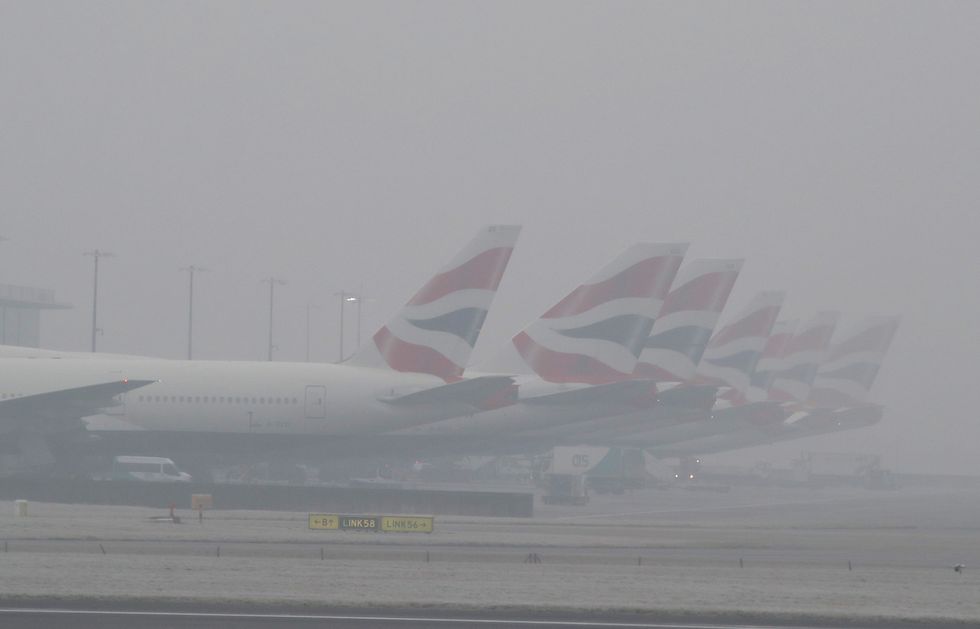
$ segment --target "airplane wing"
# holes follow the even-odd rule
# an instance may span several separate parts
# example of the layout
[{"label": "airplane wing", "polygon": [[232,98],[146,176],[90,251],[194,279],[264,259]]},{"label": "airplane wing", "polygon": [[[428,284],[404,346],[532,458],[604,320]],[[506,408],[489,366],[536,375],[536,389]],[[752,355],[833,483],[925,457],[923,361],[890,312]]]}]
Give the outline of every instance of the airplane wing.
[{"label": "airplane wing", "polygon": [[686,384],[658,392],[657,399],[661,405],[670,406],[678,406],[686,408],[698,408],[706,410],[710,410],[716,399],[718,387],[710,385],[690,385]]},{"label": "airplane wing", "polygon": [[760,426],[774,425],[787,419],[788,413],[780,403],[768,401],[760,401],[712,411],[714,421],[720,422],[731,421],[741,421]]},{"label": "airplane wing", "polygon": [[57,422],[73,421],[116,405],[115,397],[128,391],[154,383],[156,380],[144,380],[126,379],[123,380],[60,390],[0,400],[0,426],[7,427],[14,424],[47,425]]},{"label": "airplane wing", "polygon": [[576,406],[606,403],[614,403],[619,404],[633,400],[641,400],[652,395],[654,389],[654,381],[642,379],[620,381],[604,384],[576,388],[549,394],[524,398],[522,402],[531,405],[572,405]]},{"label": "airplane wing", "polygon": [[442,404],[461,404],[482,410],[488,408],[488,404],[495,404],[501,396],[507,396],[512,390],[516,401],[516,390],[514,377],[509,376],[482,376],[461,380],[443,385],[403,395],[380,398],[385,402],[392,405],[407,406]]}]

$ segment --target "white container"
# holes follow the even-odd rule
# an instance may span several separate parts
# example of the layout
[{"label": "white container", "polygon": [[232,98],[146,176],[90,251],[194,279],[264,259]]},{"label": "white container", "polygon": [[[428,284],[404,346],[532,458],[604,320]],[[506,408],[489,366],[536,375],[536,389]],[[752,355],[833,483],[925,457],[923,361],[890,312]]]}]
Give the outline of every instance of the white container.
[{"label": "white container", "polygon": [[28,513],[28,500],[19,499],[15,501],[15,515],[18,517],[27,517]]}]

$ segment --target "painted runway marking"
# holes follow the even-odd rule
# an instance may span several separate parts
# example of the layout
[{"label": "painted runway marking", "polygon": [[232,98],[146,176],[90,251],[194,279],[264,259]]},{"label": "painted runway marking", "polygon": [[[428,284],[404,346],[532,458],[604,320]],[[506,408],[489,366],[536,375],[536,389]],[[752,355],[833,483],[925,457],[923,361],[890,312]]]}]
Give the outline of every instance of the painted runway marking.
[{"label": "painted runway marking", "polygon": [[[606,621],[538,620],[524,619],[450,618],[401,616],[305,614],[282,614],[202,612],[183,612],[104,610],[43,609],[35,608],[0,608],[0,615],[67,615],[174,618],[219,619],[339,621],[350,621],[402,623],[407,622],[438,624],[463,624],[575,627],[589,627],[618,629],[782,629],[781,626],[772,625],[694,624],[662,623],[637,623]],[[821,629],[816,627],[794,626],[794,629]]]},{"label": "painted runway marking", "polygon": [[565,520],[592,519],[642,515],[656,515],[711,512],[720,511],[727,511],[743,509],[755,509],[769,507],[800,506],[817,505],[832,503],[859,502],[866,501],[865,497],[844,498],[846,499],[837,498],[821,500],[772,502],[762,503],[748,503],[733,505],[726,505],[706,507],[693,507],[626,512],[604,513],[565,516],[545,517],[537,519],[559,523]]}]

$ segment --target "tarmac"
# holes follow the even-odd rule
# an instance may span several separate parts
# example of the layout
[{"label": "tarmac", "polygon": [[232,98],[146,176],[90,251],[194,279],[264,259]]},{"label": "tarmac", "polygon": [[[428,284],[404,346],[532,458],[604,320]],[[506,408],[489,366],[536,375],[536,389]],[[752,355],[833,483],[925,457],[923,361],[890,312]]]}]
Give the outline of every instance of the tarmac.
[{"label": "tarmac", "polygon": [[[0,606],[123,611],[199,612],[220,605],[220,611],[253,615],[248,626],[273,626],[284,621],[267,616],[269,612],[296,614],[315,609],[321,615],[371,616],[378,627],[398,620],[378,620],[437,612],[477,626],[539,619],[620,622],[624,614],[651,627],[663,622],[706,623],[716,626],[750,624],[834,626],[963,626],[980,621],[979,574],[971,567],[980,566],[980,489],[931,487],[879,492],[855,489],[736,488],[727,493],[644,490],[621,496],[597,496],[585,507],[539,506],[536,518],[437,517],[433,534],[376,533],[308,530],[306,512],[208,511],[203,523],[184,511],[181,525],[159,520],[167,510],[135,507],[103,507],[30,503],[28,517],[15,517],[13,503],[0,503]],[[164,626],[181,617],[180,626],[237,626],[225,617],[184,617],[148,616],[138,626]],[[3,626],[46,626],[37,614],[4,615]],[[69,621],[75,626],[110,626],[118,617],[82,615]],[[363,619],[319,619],[328,626],[365,626]]]}]

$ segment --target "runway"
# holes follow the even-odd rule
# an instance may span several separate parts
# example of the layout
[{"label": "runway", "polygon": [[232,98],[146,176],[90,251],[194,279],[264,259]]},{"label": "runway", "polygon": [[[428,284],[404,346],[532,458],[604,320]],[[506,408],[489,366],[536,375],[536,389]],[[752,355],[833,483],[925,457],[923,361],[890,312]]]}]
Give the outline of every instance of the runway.
[{"label": "runway", "polygon": [[[649,490],[622,496],[598,496],[586,507],[546,507],[536,519],[437,517],[434,533],[420,535],[309,530],[307,513],[214,510],[201,523],[186,516],[182,524],[158,522],[165,509],[31,503],[29,517],[15,517],[12,503],[0,503],[0,605],[9,608],[63,607],[110,611],[159,611],[165,614],[147,617],[82,615],[64,622],[37,612],[6,613],[0,620],[3,627],[74,626],[155,627],[304,626],[358,627],[371,626],[533,626],[558,621],[569,626],[734,626],[754,622],[775,626],[798,626],[807,619],[816,626],[948,626],[980,620],[980,599],[976,598],[980,569],[980,490],[933,487],[898,491],[749,489],[710,495]],[[296,612],[318,618],[281,617]]]},{"label": "runway", "polygon": [[[344,613],[263,613],[176,611],[19,608],[0,608],[0,622],[8,629],[31,629],[45,627],[70,626],[74,629],[129,629],[135,625],[148,629],[182,628],[189,627],[216,629],[236,627],[262,628],[297,627],[329,627],[333,629],[364,629],[368,627],[396,627],[407,628],[443,627],[447,629],[474,627],[500,629],[545,628],[596,629],[839,629],[920,627],[924,625],[904,623],[848,624],[775,624],[768,622],[747,624],[743,616],[738,623],[716,619],[709,621],[658,621],[654,616],[625,616],[612,614],[576,618],[558,614],[539,614],[532,617],[521,617],[517,614],[476,613],[472,612],[443,615],[408,613],[366,614]],[[933,623],[930,627],[943,628]]]},{"label": "runway", "polygon": [[[24,539],[0,543],[0,553],[63,556],[128,556],[147,559],[184,557],[246,560],[287,559],[330,566],[337,562],[391,562],[395,564],[442,563],[487,565],[522,564],[532,552],[548,565],[585,566],[746,566],[802,566],[880,568],[940,568],[957,563],[973,566],[980,565],[980,547],[968,544],[954,555],[938,556],[931,545],[910,543],[900,554],[892,546],[817,544],[808,547],[800,543],[796,547],[698,546],[666,547],[627,544],[583,546],[523,543],[450,544],[401,540],[396,544],[364,539],[355,542],[330,540],[319,543],[233,541],[104,539],[100,540]],[[914,541],[915,530],[901,536]],[[824,531],[819,542],[828,536]]]}]

